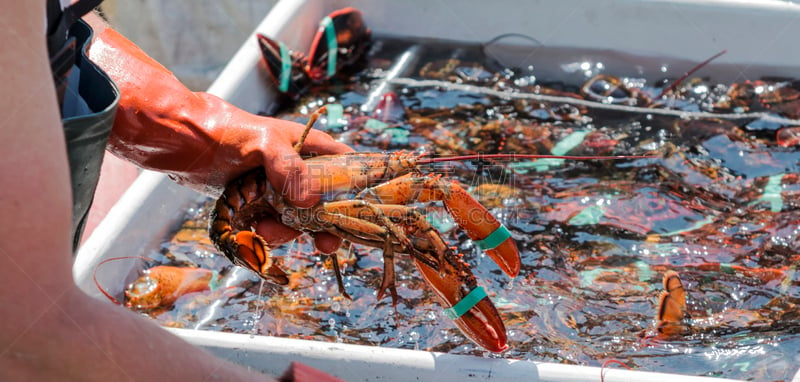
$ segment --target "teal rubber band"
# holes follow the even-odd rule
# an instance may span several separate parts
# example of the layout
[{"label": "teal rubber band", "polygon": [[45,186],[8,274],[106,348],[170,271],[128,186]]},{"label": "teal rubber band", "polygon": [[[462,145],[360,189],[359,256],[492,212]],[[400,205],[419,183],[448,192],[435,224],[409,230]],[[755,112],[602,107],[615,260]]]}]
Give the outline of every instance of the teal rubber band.
[{"label": "teal rubber band", "polygon": [[507,239],[511,237],[511,235],[507,228],[503,225],[500,225],[499,227],[485,238],[481,240],[474,241],[477,246],[483,250],[489,250],[493,249],[497,247],[503,242]]},{"label": "teal rubber band", "polygon": [[[570,134],[555,144],[551,151],[551,155],[565,155],[572,150],[580,145],[585,139],[589,132],[588,130],[584,131],[577,131]],[[544,158],[533,161],[529,165],[538,171],[546,171],[553,167],[562,165],[565,161],[564,159],[554,158]]]},{"label": "teal rubber band", "polygon": [[576,226],[587,225],[593,225],[597,224],[601,221],[605,214],[606,210],[606,205],[591,204],[582,210],[568,221],[568,224]]},{"label": "teal rubber band", "polygon": [[283,43],[279,42],[280,51],[281,57],[281,68],[279,90],[284,93],[288,91],[290,82],[291,74],[291,56],[289,50]]},{"label": "teal rubber band", "polygon": [[485,297],[488,297],[483,287],[478,287],[474,289],[466,296],[454,306],[451,308],[445,309],[444,312],[448,317],[454,320],[462,316],[477,304],[481,300]]},{"label": "teal rubber band", "polygon": [[220,286],[219,281],[220,283],[220,275],[218,271],[214,270],[212,273],[212,276],[208,283],[208,284],[210,291],[214,291],[215,290]]},{"label": "teal rubber band", "polygon": [[342,104],[333,103],[335,104],[328,104],[326,109],[327,111],[327,119],[328,117],[327,126],[330,128],[339,127],[343,126],[342,120],[344,119],[344,110]]},{"label": "teal rubber band", "polygon": [[723,273],[730,274],[735,274],[735,272],[731,265],[727,263],[720,263],[720,269]]},{"label": "teal rubber band", "polygon": [[332,19],[327,16],[321,21],[321,25],[325,28],[325,35],[327,40],[328,48],[328,62],[327,73],[328,77],[333,77],[336,72],[336,63],[338,51],[338,43],[336,37],[336,33]]},{"label": "teal rubber band", "polygon": [[589,132],[588,130],[584,131],[577,131],[570,134],[566,137],[560,141],[555,144],[551,151],[551,154],[556,155],[565,155],[584,141]]},{"label": "teal rubber band", "polygon": [[364,127],[368,130],[373,133],[379,133],[386,129],[389,125],[388,124],[376,119],[371,118],[369,119],[368,119],[364,125]]},{"label": "teal rubber band", "polygon": [[783,203],[781,182],[785,174],[779,174],[770,176],[766,185],[765,185],[763,193],[757,202],[762,202],[767,201],[770,205],[771,212],[780,212],[783,208]]}]

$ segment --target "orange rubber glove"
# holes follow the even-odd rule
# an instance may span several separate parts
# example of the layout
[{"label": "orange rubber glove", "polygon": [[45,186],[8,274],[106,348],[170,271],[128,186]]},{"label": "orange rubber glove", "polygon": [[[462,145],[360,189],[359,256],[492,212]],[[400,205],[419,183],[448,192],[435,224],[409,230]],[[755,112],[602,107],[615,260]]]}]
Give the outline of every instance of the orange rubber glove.
[{"label": "orange rubber glove", "polygon": [[[300,207],[310,207],[319,201],[319,185],[317,179],[307,176],[308,171],[300,156],[292,149],[304,130],[303,124],[250,114],[211,94],[190,91],[170,72],[113,29],[90,21],[97,34],[90,50],[90,58],[102,68],[116,83],[120,90],[121,96],[115,122],[108,146],[109,151],[144,168],[164,172],[178,183],[217,197],[231,180],[251,169],[264,166],[270,183],[292,203]],[[334,141],[328,134],[312,130],[304,142],[302,154],[336,154],[352,151],[347,145]],[[257,228],[272,246],[292,239],[300,233],[273,221],[264,221]],[[339,242],[328,237],[323,244],[316,240],[318,248],[326,252],[332,251]]]}]

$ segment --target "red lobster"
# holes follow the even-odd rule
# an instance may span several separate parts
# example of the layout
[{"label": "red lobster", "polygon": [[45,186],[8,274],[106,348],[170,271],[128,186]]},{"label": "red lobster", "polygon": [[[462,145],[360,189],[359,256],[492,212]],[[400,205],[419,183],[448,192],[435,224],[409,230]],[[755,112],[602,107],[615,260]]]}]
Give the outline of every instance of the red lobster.
[{"label": "red lobster", "polygon": [[[383,249],[385,268],[378,298],[382,298],[387,289],[395,302],[397,297],[393,261],[395,252],[410,254],[420,272],[465,335],[481,346],[493,352],[500,352],[508,348],[505,327],[496,308],[476,280],[470,269],[417,210],[406,205],[415,202],[442,201],[458,225],[512,278],[518,274],[521,264],[518,250],[507,229],[457,183],[437,176],[421,176],[417,166],[424,160],[420,155],[399,152],[390,154],[374,153],[358,153],[312,157],[306,160],[307,166],[319,169],[322,191],[326,194],[359,191],[355,199],[323,202],[311,208],[298,208],[288,204],[280,194],[269,185],[263,169],[253,171],[233,181],[217,202],[212,214],[209,231],[211,239],[231,261],[254,271],[267,280],[283,285],[288,282],[287,276],[270,258],[266,241],[249,228],[259,217],[269,214],[280,217],[283,223],[297,230],[314,232],[325,231],[357,243]],[[310,118],[308,129],[324,109],[320,109]],[[341,284],[338,262],[334,261],[334,269]]]}]

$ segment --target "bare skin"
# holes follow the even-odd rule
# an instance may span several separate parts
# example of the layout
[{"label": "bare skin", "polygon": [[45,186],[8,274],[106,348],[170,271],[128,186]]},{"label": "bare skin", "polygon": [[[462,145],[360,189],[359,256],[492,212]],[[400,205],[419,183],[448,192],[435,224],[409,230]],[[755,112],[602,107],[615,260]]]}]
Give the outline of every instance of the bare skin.
[{"label": "bare skin", "polygon": [[121,380],[273,380],[268,377],[215,357],[167,333],[151,322],[112,304],[90,298],[77,288],[72,278],[72,256],[70,231],[72,206],[68,165],[63,134],[50,72],[44,34],[44,2],[3,0],[0,24],[2,30],[0,56],[0,149],[3,155],[0,167],[0,208],[6,220],[0,232],[0,305],[3,313],[0,322],[0,380],[116,381]]}]

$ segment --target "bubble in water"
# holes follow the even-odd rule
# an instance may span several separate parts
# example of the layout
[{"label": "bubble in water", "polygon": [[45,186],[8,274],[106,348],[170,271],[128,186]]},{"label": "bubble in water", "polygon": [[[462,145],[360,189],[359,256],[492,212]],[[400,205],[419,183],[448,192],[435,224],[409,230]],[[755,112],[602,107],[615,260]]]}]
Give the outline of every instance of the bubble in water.
[{"label": "bubble in water", "polygon": [[334,312],[340,312],[342,308],[341,304],[337,301],[334,301],[331,305],[331,310]]},{"label": "bubble in water", "polygon": [[510,278],[505,288],[507,290],[512,290],[514,286],[514,282],[515,278]]},{"label": "bubble in water", "polygon": [[409,342],[414,343],[414,350],[419,350],[419,339],[420,335],[417,331],[413,331],[409,333]]}]

